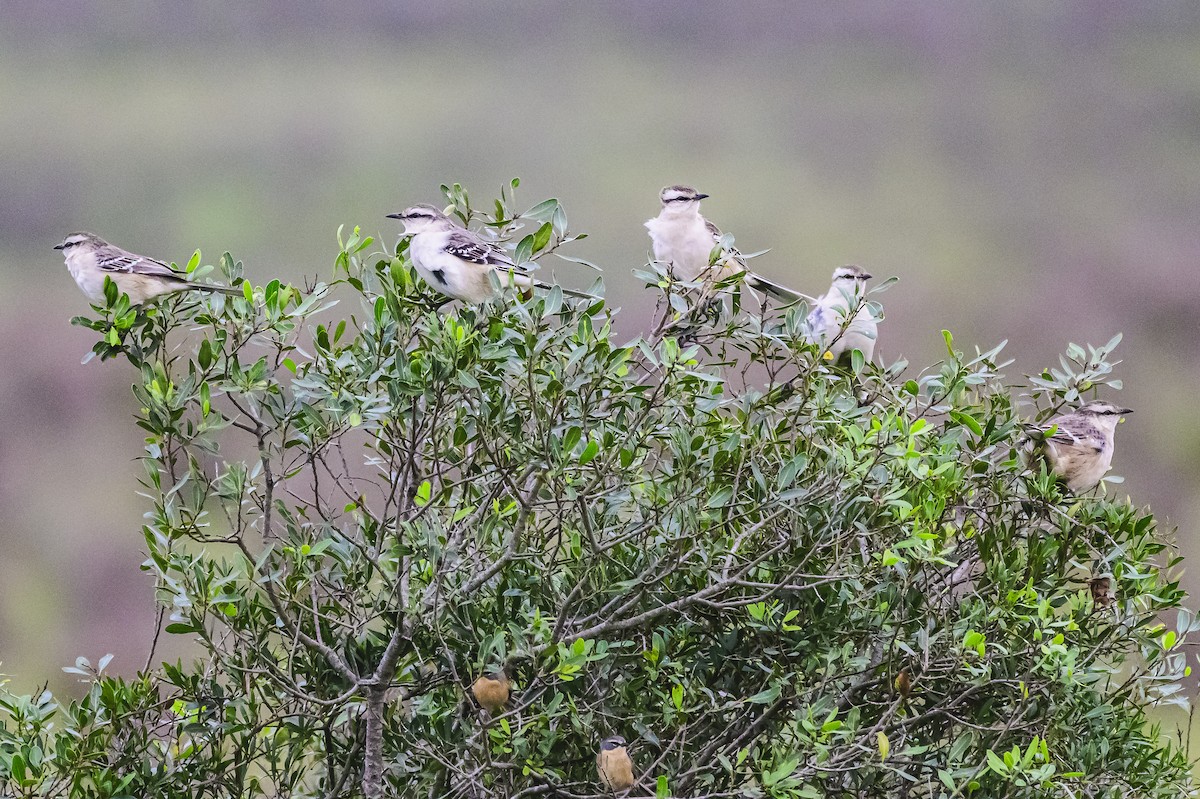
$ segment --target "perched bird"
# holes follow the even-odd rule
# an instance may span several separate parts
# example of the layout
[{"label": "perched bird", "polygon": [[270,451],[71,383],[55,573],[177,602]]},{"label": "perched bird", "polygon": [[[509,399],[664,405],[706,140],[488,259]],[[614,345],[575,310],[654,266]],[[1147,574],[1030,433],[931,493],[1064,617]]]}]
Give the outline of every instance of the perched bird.
[{"label": "perched bird", "polygon": [[1114,604],[1116,600],[1112,590],[1112,582],[1110,577],[1102,575],[1093,578],[1089,580],[1089,589],[1096,607],[1103,609],[1109,607]]},{"label": "perched bird", "polygon": [[746,284],[786,302],[794,302],[808,297],[749,271],[736,250],[726,254],[724,258],[710,265],[710,257],[713,250],[721,242],[722,234],[718,227],[700,214],[700,201],[709,196],[686,186],[676,185],[663,188],[660,194],[662,207],[658,216],[649,220],[645,224],[651,238],[655,260],[670,266],[676,276],[686,281],[693,282],[708,278],[720,278],[745,271]]},{"label": "perched bird", "polygon": [[[1082,406],[1076,411],[1055,417],[1041,426],[1025,425],[1030,439],[1041,444],[1041,450],[1054,474],[1074,493],[1083,493],[1095,488],[1110,468],[1113,453],[1115,428],[1125,415],[1133,411],[1104,401],[1093,401]],[[1047,435],[1052,428],[1053,434]]]},{"label": "perched bird", "polygon": [[510,681],[504,669],[493,669],[475,680],[471,688],[472,693],[479,705],[493,715],[500,711],[508,702],[510,695]]},{"label": "perched bird", "polygon": [[868,363],[872,360],[877,334],[877,321],[864,299],[866,281],[873,277],[859,266],[847,265],[834,270],[831,288],[826,294],[816,300],[805,322],[806,336],[824,348],[831,360],[837,361],[854,349],[860,350]]},{"label": "perched bird", "polygon": [[[467,229],[460,227],[442,211],[432,206],[420,204],[386,217],[403,221],[406,234],[411,236],[409,255],[416,270],[429,285],[448,297],[470,303],[481,303],[496,295],[490,279],[491,272],[497,272],[502,286],[511,279],[518,288],[527,289],[534,287],[547,288],[545,284],[534,280],[526,269],[515,264],[511,257],[499,247]],[[589,295],[562,288],[564,294],[585,298]]]},{"label": "perched bird", "polygon": [[188,276],[163,262],[129,252],[108,243],[94,234],[79,231],[68,236],[53,248],[63,252],[67,268],[79,287],[92,303],[104,303],[104,282],[106,277],[111,279],[120,291],[128,296],[132,304],[139,305],[164,295],[187,290],[197,290],[243,296],[243,289],[189,281]]},{"label": "perched bird", "polygon": [[597,757],[597,767],[600,783],[606,788],[614,793],[626,790],[634,785],[634,778],[632,768],[632,762],[627,750],[625,738],[618,736],[614,736],[606,739],[602,742]]}]

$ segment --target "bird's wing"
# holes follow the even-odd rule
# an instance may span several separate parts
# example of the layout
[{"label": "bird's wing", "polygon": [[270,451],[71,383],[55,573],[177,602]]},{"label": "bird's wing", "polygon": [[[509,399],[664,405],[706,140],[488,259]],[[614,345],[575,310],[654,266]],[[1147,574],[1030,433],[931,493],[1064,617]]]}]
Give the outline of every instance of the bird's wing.
[{"label": "bird's wing", "polygon": [[755,273],[747,271],[746,283],[758,290],[770,294],[780,300],[790,303],[804,300],[810,303],[817,302],[814,298],[767,279]]},{"label": "bird's wing", "polygon": [[1103,449],[1104,439],[1100,431],[1093,426],[1070,416],[1063,416],[1052,420],[1042,429],[1047,431],[1054,427],[1055,431],[1052,435],[1046,436],[1046,440],[1062,445],[1077,447],[1090,447],[1099,451]]},{"label": "bird's wing", "polygon": [[186,280],[185,276],[165,263],[154,259],[121,250],[117,248],[104,248],[96,252],[96,264],[101,270],[109,272],[145,275],[177,280]]},{"label": "bird's wing", "polygon": [[516,267],[510,257],[497,247],[478,238],[468,231],[459,229],[450,233],[445,245],[446,252],[462,260],[482,265],[503,266],[521,273],[526,273],[526,269]]},{"label": "bird's wing", "polygon": [[[723,234],[721,231],[712,221],[705,219],[705,227],[712,236],[714,242],[714,246],[720,245],[722,240]],[[739,250],[735,247],[730,247],[726,249],[730,258],[745,269],[746,265]]]},{"label": "bird's wing", "polygon": [[835,321],[831,310],[819,301],[812,308],[804,323],[804,331],[809,338],[825,336]]}]

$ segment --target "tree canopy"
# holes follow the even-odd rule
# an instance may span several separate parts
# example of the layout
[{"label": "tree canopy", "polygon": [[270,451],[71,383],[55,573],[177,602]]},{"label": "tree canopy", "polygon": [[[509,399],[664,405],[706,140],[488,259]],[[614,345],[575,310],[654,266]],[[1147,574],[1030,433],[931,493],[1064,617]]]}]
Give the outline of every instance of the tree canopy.
[{"label": "tree canopy", "polygon": [[[802,334],[805,308],[767,308],[732,276],[724,286],[684,286],[652,267],[639,274],[661,294],[658,317],[643,336],[620,339],[598,282],[593,301],[499,286],[496,302],[446,305],[411,272],[404,241],[381,253],[357,230],[340,240],[333,279],[307,287],[242,282],[243,266],[227,254],[213,267],[193,257],[188,272],[216,271],[245,297],[187,295],[140,309],[112,292],[95,319],[77,320],[102,334],[94,352],[133,364],[138,425],[145,431],[146,562],[169,634],[195,638],[204,655],[119,678],[81,658],[88,693],[76,700],[0,693],[0,796],[605,797],[594,759],[601,740],[616,734],[628,740],[638,797],[1179,797],[1191,791],[1186,747],[1147,716],[1154,707],[1181,703],[1182,639],[1196,624],[1183,607],[1169,533],[1127,499],[1070,495],[1021,445],[1021,425],[1095,393],[1114,390],[1112,347],[1070,347],[1058,368],[1010,384],[998,348],[968,355],[945,333],[945,359],[920,373],[903,364],[831,363]],[[517,214],[512,184],[485,214],[456,186],[444,188],[462,222],[491,226],[521,261],[547,262],[575,238],[554,199]],[[499,667],[512,679],[509,701],[493,715],[470,698],[473,680]]]}]

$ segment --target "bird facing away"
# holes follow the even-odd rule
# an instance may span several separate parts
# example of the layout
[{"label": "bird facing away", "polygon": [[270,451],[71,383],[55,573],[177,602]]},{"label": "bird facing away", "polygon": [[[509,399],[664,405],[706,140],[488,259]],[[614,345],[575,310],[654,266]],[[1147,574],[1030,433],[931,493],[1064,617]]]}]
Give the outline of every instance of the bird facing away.
[{"label": "bird facing away", "polygon": [[597,757],[597,769],[600,783],[607,789],[615,793],[626,790],[634,785],[634,778],[632,768],[632,762],[627,750],[625,738],[618,736],[613,736],[605,739],[601,744]]},{"label": "bird facing away", "polygon": [[78,232],[68,236],[53,248],[63,252],[67,268],[79,287],[92,303],[99,304],[105,302],[104,283],[106,276],[115,283],[119,291],[129,296],[131,303],[139,305],[168,294],[188,290],[197,290],[243,296],[243,289],[189,281],[188,276],[163,262],[126,251],[90,233]]},{"label": "bird facing away", "polygon": [[500,711],[508,702],[510,694],[510,681],[504,669],[494,669],[476,679],[471,688],[472,694],[480,706],[493,715]]},{"label": "bird facing away", "polygon": [[717,226],[703,217],[700,212],[700,201],[709,196],[686,186],[676,185],[663,188],[660,194],[662,207],[658,216],[649,220],[645,224],[651,238],[655,260],[670,266],[676,276],[688,282],[695,282],[706,278],[717,279],[745,271],[746,284],[788,303],[807,298],[802,294],[775,283],[749,271],[737,252],[733,251],[710,266],[710,256],[714,248],[720,244],[722,234]]},{"label": "bird facing away", "polygon": [[[1082,406],[1076,411],[1055,417],[1043,425],[1026,427],[1032,438],[1043,443],[1042,451],[1052,471],[1072,493],[1083,493],[1095,488],[1110,468],[1113,454],[1115,428],[1124,416],[1132,411],[1104,401],[1093,401]],[[1045,434],[1055,427],[1052,435]]]},{"label": "bird facing away", "polygon": [[855,349],[860,350],[868,363],[872,360],[877,334],[877,321],[864,299],[866,283],[872,276],[859,266],[847,265],[834,270],[831,288],[821,297],[816,300],[805,322],[806,336],[824,348],[831,360],[837,361]]}]

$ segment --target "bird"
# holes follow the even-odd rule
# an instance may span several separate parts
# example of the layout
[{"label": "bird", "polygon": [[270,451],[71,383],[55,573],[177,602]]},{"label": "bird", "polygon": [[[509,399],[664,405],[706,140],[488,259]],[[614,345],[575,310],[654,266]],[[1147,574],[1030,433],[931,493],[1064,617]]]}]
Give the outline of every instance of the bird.
[{"label": "bird", "polygon": [[804,330],[807,338],[823,347],[829,359],[836,362],[855,349],[860,350],[867,362],[872,361],[877,333],[877,321],[871,309],[864,300],[865,283],[873,276],[859,266],[847,265],[834,269],[831,288],[822,296],[816,299],[805,321]]},{"label": "bird", "polygon": [[1114,449],[1114,436],[1116,427],[1132,410],[1104,401],[1092,401],[1083,405],[1073,412],[1054,417],[1043,425],[1024,425],[1028,440],[1041,444],[1041,450],[1052,472],[1074,494],[1085,493],[1095,488],[1110,468]]},{"label": "bird", "polygon": [[606,788],[614,793],[626,790],[633,786],[635,782],[632,769],[632,762],[627,750],[625,738],[618,736],[611,736],[602,742],[596,759],[599,781]]},{"label": "bird", "polygon": [[1114,604],[1116,600],[1112,590],[1112,581],[1110,577],[1106,575],[1102,575],[1090,579],[1088,585],[1096,607],[1103,609],[1109,607]]},{"label": "bird", "polygon": [[[525,268],[514,263],[511,257],[499,247],[470,230],[460,227],[442,211],[431,205],[418,204],[386,217],[403,221],[406,235],[412,236],[409,246],[409,255],[418,274],[432,287],[445,296],[473,304],[481,303],[495,297],[495,291],[489,275],[494,272],[498,274],[502,285],[510,279],[519,289],[548,288],[546,284],[534,280]],[[586,299],[590,296],[563,288],[563,294]]]},{"label": "bird", "polygon": [[481,707],[493,715],[499,711],[507,704],[510,694],[510,681],[505,671],[500,668],[491,670],[475,680],[471,688],[472,694]]},{"label": "bird", "polygon": [[121,293],[126,294],[133,305],[140,305],[165,295],[182,291],[197,290],[243,297],[243,289],[190,281],[186,274],[161,261],[129,252],[109,243],[92,233],[78,232],[69,235],[53,248],[63,252],[66,266],[79,287],[92,303],[100,304],[105,301],[104,286],[106,277],[111,279]]},{"label": "bird", "polygon": [[812,298],[766,279],[748,270],[736,249],[726,254],[714,264],[710,263],[712,251],[721,243],[722,234],[719,228],[700,214],[700,201],[710,196],[684,185],[674,185],[663,188],[660,193],[662,207],[658,216],[648,220],[645,224],[651,238],[655,260],[669,266],[677,277],[689,282],[726,277],[733,274],[745,273],[745,282],[751,287],[789,303]]}]

